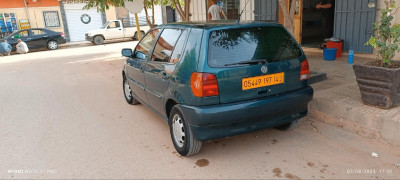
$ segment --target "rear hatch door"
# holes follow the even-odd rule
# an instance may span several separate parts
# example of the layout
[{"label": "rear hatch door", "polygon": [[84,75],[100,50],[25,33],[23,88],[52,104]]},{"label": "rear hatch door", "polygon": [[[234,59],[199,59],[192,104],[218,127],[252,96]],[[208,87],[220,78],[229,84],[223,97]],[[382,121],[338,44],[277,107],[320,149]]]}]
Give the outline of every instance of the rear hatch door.
[{"label": "rear hatch door", "polygon": [[305,57],[300,47],[284,28],[278,25],[267,26],[227,29],[217,30],[211,31],[209,35],[208,56],[208,65],[213,73],[217,76],[219,89],[220,103],[227,103],[260,98],[268,96],[272,96],[291,91],[307,86],[308,81],[300,81],[300,66]]}]

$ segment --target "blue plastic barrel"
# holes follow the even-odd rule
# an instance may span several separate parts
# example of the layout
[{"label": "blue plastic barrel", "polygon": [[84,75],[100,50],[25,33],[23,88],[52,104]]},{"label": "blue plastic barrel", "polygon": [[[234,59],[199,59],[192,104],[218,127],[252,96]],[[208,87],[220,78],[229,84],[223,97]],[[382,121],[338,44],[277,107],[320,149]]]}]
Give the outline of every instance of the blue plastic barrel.
[{"label": "blue plastic barrel", "polygon": [[337,48],[327,48],[323,49],[323,52],[324,60],[335,60],[336,56],[336,54]]}]

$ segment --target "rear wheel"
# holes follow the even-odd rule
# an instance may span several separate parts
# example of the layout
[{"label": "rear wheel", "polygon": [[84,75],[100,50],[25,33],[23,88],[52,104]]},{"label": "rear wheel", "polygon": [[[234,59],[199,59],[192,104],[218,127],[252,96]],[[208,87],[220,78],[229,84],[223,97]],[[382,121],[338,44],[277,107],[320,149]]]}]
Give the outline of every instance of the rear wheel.
[{"label": "rear wheel", "polygon": [[58,42],[56,41],[52,41],[54,40],[50,41],[47,43],[47,48],[50,50],[54,50],[58,48]]},{"label": "rear wheel", "polygon": [[[134,39],[136,40],[140,40],[138,36],[138,32],[135,32]],[[141,38],[143,38],[145,34],[145,32],[143,31],[139,32],[141,33]]]},{"label": "rear wheel", "polygon": [[104,40],[104,38],[100,36],[95,36],[93,40],[93,42],[95,45],[99,45],[103,44]]},{"label": "rear wheel", "polygon": [[194,136],[192,131],[186,120],[184,118],[180,110],[175,106],[174,106],[171,111],[169,120],[170,132],[172,141],[177,152],[183,156],[190,156],[196,154],[200,151],[202,143],[202,142],[197,140]]},{"label": "rear wheel", "polygon": [[130,87],[129,83],[126,77],[124,75],[123,77],[123,90],[125,98],[127,102],[128,103],[134,105],[141,103],[133,97],[131,88]]},{"label": "rear wheel", "polygon": [[291,130],[297,127],[300,123],[301,119],[299,119],[294,121],[293,121],[286,124],[285,124],[275,127],[277,129],[283,131]]}]

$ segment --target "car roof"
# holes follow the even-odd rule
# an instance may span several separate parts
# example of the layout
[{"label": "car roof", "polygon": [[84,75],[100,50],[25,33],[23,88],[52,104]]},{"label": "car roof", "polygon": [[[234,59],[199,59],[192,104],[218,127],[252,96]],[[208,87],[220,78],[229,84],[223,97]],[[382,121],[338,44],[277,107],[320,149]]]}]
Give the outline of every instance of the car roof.
[{"label": "car roof", "polygon": [[28,29],[21,29],[17,31],[21,31],[32,30],[39,30],[50,31],[55,32],[51,30],[46,28],[30,28]]},{"label": "car roof", "polygon": [[182,22],[167,24],[163,24],[156,27],[161,28],[193,28],[209,30],[220,29],[238,28],[245,27],[249,27],[270,26],[282,26],[282,25],[275,23],[256,21],[241,21],[237,24],[236,21],[230,20],[220,20],[218,21],[204,21],[186,22]]}]

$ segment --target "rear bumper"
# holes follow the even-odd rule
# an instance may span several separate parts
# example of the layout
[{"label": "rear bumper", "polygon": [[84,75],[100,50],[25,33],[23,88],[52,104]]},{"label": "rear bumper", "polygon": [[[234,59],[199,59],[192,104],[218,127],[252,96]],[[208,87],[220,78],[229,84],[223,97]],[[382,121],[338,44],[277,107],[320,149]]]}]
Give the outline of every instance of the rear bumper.
[{"label": "rear bumper", "polygon": [[180,107],[193,132],[195,137],[200,141],[204,141],[226,137],[250,132],[266,128],[275,127],[301,118],[307,115],[308,103],[313,98],[313,90],[310,86],[302,89],[282,94],[278,96],[270,97],[242,102],[217,105],[200,107],[180,105]]},{"label": "rear bumper", "polygon": [[65,44],[67,42],[65,38],[59,38],[58,40],[58,44]]}]

